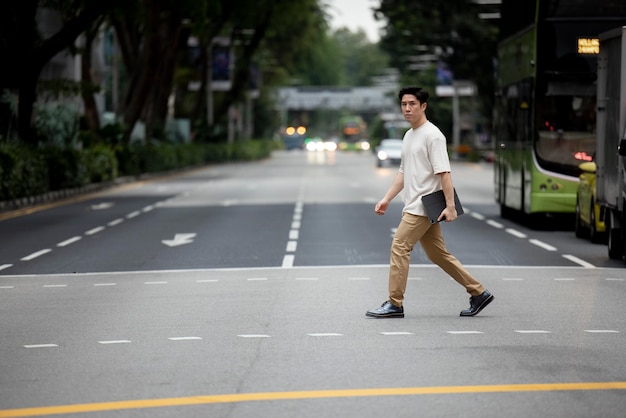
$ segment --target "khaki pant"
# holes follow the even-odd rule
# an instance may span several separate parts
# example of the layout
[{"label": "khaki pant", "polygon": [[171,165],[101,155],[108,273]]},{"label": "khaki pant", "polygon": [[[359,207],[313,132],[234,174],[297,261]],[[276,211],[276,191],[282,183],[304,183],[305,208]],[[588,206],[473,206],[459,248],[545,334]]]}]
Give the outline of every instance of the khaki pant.
[{"label": "khaki pant", "polygon": [[396,306],[402,306],[407,283],[410,260],[410,255],[416,243],[420,243],[429,259],[441,268],[455,280],[464,287],[470,295],[475,296],[482,294],[485,290],[484,286],[475,279],[452,254],[447,251],[441,230],[440,224],[431,224],[427,217],[404,213],[402,219],[393,239],[390,257],[389,288],[390,302]]}]

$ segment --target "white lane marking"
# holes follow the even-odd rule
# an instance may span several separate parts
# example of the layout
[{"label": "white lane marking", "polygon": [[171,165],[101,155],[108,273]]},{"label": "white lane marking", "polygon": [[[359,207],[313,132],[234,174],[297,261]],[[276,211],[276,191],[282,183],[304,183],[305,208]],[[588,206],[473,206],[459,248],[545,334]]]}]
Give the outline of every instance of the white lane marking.
[{"label": "white lane marking", "polygon": [[584,330],[585,332],[590,333],[620,333],[620,331],[614,330],[607,330],[609,329],[603,330],[604,329],[599,329],[597,330]]},{"label": "white lane marking", "polygon": [[100,287],[111,286],[115,286],[118,284],[114,283],[98,283],[94,284],[94,287]]},{"label": "white lane marking", "polygon": [[61,288],[68,287],[68,285],[66,284],[55,284],[51,285],[44,285],[41,287],[46,288]]},{"label": "white lane marking", "polygon": [[168,338],[169,340],[173,341],[177,341],[194,340],[202,340],[202,338],[200,337],[188,336],[190,337],[172,337]]},{"label": "white lane marking", "polygon": [[491,226],[496,228],[500,229],[504,228],[504,225],[500,223],[493,220],[488,220],[486,223]]},{"label": "white lane marking", "polygon": [[473,212],[470,215],[474,218],[478,220],[485,220],[485,216],[481,214]]},{"label": "white lane marking", "polygon": [[220,280],[214,279],[199,279],[201,280],[196,280],[197,283],[208,283],[217,282]]},{"label": "white lane marking", "polygon": [[270,335],[260,334],[240,334],[242,335],[237,335],[238,337],[245,338],[270,338]]},{"label": "white lane marking", "polygon": [[15,287],[13,286],[0,286],[0,289],[12,289]]},{"label": "white lane marking", "polygon": [[409,277],[408,280],[416,281],[420,281],[424,279],[421,277]]},{"label": "white lane marking", "polygon": [[542,330],[515,330],[514,332],[522,334],[547,334],[551,333],[550,331]]},{"label": "white lane marking", "polygon": [[479,334],[484,334],[483,332],[477,331],[446,331],[447,333],[457,335],[462,335]]},{"label": "white lane marking", "polygon": [[146,213],[152,211],[154,209],[154,205],[150,205],[145,207],[142,209],[142,212]]},{"label": "white lane marking", "polygon": [[621,278],[607,278],[604,280],[609,281],[625,281],[625,279]]},{"label": "white lane marking", "polygon": [[248,278],[247,281],[265,281],[269,280],[267,278],[263,278],[259,277],[260,278]]},{"label": "white lane marking", "polygon": [[76,236],[61,242],[56,245],[59,247],[64,247],[78,241],[82,239],[82,237],[78,236]]},{"label": "white lane marking", "polygon": [[93,235],[102,231],[106,229],[104,228],[106,227],[100,226],[98,227],[97,227],[85,232],[85,235]]},{"label": "white lane marking", "polygon": [[554,281],[574,281],[577,279],[573,278],[554,278]]},{"label": "white lane marking", "polygon": [[58,347],[58,345],[56,344],[33,344],[31,345],[23,345],[24,348],[47,348]]},{"label": "white lane marking", "polygon": [[[296,253],[297,247],[299,236],[299,230],[301,226],[301,222],[304,203],[299,199],[295,204],[291,227],[289,234],[289,240],[286,245],[285,252],[290,253]],[[291,254],[284,255],[281,267],[284,268],[289,268],[293,267],[295,255]]]},{"label": "white lane marking", "polygon": [[293,255],[285,255],[283,259],[282,266],[280,267],[285,268],[289,268],[293,267],[294,260],[295,256]]},{"label": "white lane marking", "polygon": [[128,219],[131,219],[140,215],[140,213],[139,211],[135,211],[133,212],[132,212],[126,215],[127,220]]},{"label": "white lane marking", "polygon": [[522,239],[527,237],[527,235],[521,232],[514,229],[508,228],[505,231],[510,234],[514,236]]},{"label": "white lane marking", "polygon": [[370,280],[370,277],[351,277],[347,279],[353,281],[366,281]]},{"label": "white lane marking", "polygon": [[20,259],[23,261],[29,261],[34,259],[38,257],[48,253],[52,251],[51,249],[45,249],[38,251],[29,255]]},{"label": "white lane marking", "polygon": [[120,218],[118,218],[108,223],[107,225],[112,227],[122,223],[123,221],[124,223],[124,219]]},{"label": "white lane marking", "polygon": [[2,264],[4,265],[0,265],[0,270],[8,269],[9,268],[13,266],[13,264]]},{"label": "white lane marking", "polygon": [[538,246],[548,251],[555,251],[558,250],[554,247],[539,240],[535,239],[530,239],[529,242],[534,245]]},{"label": "white lane marking", "polygon": [[124,344],[131,343],[131,341],[129,340],[106,340],[104,341],[98,341],[98,343],[103,345],[116,344]]},{"label": "white lane marking", "polygon": [[319,279],[320,278],[298,277],[294,280],[299,281],[318,281]]},{"label": "white lane marking", "polygon": [[597,267],[592,264],[587,262],[577,257],[572,255],[565,254],[561,256],[567,259],[586,268],[595,268]]},{"label": "white lane marking", "polygon": [[389,336],[406,335],[413,335],[413,333],[409,332],[381,332],[382,335]]},{"label": "white lane marking", "polygon": [[166,284],[169,282],[165,281],[147,281],[149,282],[144,282],[145,285],[159,285]]},{"label": "white lane marking", "polygon": [[308,336],[319,337],[330,337],[343,336],[343,334],[335,333],[309,333]]}]

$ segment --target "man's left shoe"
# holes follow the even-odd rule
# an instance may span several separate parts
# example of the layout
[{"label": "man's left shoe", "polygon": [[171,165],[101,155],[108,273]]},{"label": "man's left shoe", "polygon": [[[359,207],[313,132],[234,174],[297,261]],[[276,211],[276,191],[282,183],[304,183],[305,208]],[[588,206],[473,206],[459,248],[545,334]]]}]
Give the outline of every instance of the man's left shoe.
[{"label": "man's left shoe", "polygon": [[470,297],[470,307],[460,312],[460,316],[475,316],[490,303],[493,301],[494,297],[489,291],[485,290],[482,294],[478,296],[474,296]]}]

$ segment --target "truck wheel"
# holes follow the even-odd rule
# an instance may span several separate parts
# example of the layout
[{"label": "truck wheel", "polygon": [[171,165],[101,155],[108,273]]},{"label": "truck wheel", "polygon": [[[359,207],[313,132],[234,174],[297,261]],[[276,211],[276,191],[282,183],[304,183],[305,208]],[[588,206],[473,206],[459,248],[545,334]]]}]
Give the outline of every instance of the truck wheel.
[{"label": "truck wheel", "polygon": [[612,211],[608,218],[609,222],[607,226],[608,236],[608,254],[609,258],[614,259],[622,259],[624,255],[624,245],[621,228],[613,228],[613,218],[615,215]]},{"label": "truck wheel", "polygon": [[597,219],[595,213],[595,202],[592,201],[590,211],[590,239],[592,243],[603,243],[605,239],[605,232],[599,232],[596,227],[597,223]]},{"label": "truck wheel", "polygon": [[578,238],[587,238],[588,236],[589,230],[583,225],[580,214],[581,210],[580,209],[580,202],[577,200],[575,215],[575,236]]}]

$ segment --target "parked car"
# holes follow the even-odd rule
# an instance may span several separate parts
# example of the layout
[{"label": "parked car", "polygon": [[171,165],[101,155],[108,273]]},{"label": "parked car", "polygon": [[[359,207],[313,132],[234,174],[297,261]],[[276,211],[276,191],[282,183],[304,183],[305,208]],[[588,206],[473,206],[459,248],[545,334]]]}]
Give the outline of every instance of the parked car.
[{"label": "parked car", "polygon": [[402,141],[401,139],[383,139],[380,143],[376,150],[376,163],[377,167],[382,167],[384,164],[399,165],[401,161]]},{"label": "parked car", "polygon": [[596,195],[596,163],[591,161],[583,163],[579,165],[582,171],[577,190],[577,194],[575,220],[575,236],[579,238],[588,238],[595,243],[602,243],[606,242],[606,227],[604,221],[604,208],[597,204]]}]

